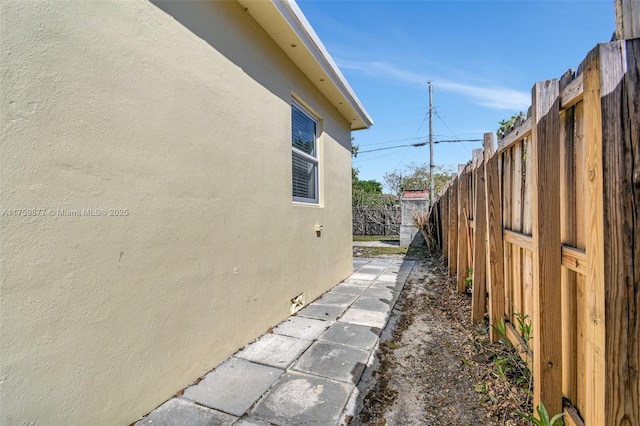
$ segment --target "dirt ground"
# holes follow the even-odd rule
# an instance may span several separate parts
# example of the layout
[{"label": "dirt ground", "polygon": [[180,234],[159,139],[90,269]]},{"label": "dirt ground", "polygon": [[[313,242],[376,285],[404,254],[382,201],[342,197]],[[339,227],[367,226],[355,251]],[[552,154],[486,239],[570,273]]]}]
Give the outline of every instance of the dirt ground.
[{"label": "dirt ground", "polygon": [[[413,269],[388,326],[381,337],[381,343],[376,362],[365,373],[364,383],[370,383],[362,392],[362,411],[351,421],[351,425],[519,425],[528,424],[515,411],[528,412],[530,403],[527,389],[530,383],[516,383],[518,373],[504,365],[506,360],[518,358],[514,349],[503,343],[489,343],[488,328],[485,324],[473,326],[470,319],[470,294],[458,294],[453,280],[449,278],[441,258],[422,256]],[[503,368],[497,371],[498,362]]]}]

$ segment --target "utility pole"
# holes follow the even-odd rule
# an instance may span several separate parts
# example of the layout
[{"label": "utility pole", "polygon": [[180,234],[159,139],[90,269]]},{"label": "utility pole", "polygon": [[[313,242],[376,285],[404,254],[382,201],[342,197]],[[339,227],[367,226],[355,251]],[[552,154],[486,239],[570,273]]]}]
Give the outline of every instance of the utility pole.
[{"label": "utility pole", "polygon": [[429,134],[430,156],[430,163],[429,176],[430,180],[429,197],[430,207],[433,203],[434,181],[434,154],[433,145],[434,147],[433,138],[433,94],[432,85],[429,80]]}]

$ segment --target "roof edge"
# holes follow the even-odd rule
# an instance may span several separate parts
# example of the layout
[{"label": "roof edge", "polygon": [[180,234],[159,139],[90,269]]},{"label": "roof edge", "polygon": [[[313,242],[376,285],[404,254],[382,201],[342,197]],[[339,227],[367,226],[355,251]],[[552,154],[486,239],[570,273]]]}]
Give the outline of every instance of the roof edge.
[{"label": "roof edge", "polygon": [[367,128],[373,124],[373,121],[333,59],[297,4],[295,0],[271,0],[281,14],[300,38],[319,64],[328,75],[361,119]]},{"label": "roof edge", "polygon": [[[288,26],[296,38],[298,44],[302,44],[317,68],[333,86],[344,102],[344,107],[350,110],[349,117],[345,115],[346,111],[340,108],[341,114],[350,121],[352,130],[366,129],[373,125],[373,121],[320,39],[302,12],[295,0],[236,0],[243,5],[249,8],[250,12],[262,27],[268,29],[264,26],[267,8],[250,7],[253,4],[271,5],[272,13],[280,14],[281,24]],[[356,120],[352,114],[358,116]],[[300,68],[302,64],[296,63]],[[291,57],[289,52],[284,52]],[[292,58],[296,62],[296,59]]]}]

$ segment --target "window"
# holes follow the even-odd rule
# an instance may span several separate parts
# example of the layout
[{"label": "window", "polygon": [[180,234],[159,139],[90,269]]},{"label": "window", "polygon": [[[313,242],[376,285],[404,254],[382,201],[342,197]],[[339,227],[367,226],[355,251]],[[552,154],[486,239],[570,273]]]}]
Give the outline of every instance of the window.
[{"label": "window", "polygon": [[302,106],[294,102],[292,105],[292,178],[293,184],[292,193],[294,202],[319,203],[318,188],[318,148],[317,144],[318,122],[316,118]]}]

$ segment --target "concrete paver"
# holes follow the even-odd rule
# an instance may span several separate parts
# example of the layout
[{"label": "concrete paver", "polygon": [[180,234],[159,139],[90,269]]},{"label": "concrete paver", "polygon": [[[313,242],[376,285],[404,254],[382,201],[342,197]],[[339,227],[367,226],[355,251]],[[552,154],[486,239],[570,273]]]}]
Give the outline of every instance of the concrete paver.
[{"label": "concrete paver", "polygon": [[379,282],[383,282],[396,283],[398,278],[397,274],[395,273],[384,273],[379,276],[378,277],[376,281]]},{"label": "concrete paver", "polygon": [[376,344],[381,330],[379,329],[360,325],[337,322],[331,326],[328,330],[319,337],[318,340],[331,342],[354,347],[371,351]]},{"label": "concrete paver", "polygon": [[358,395],[356,385],[379,340],[379,334],[386,325],[392,309],[415,262],[384,259],[354,259],[354,274],[350,277],[292,316],[215,368],[196,385],[188,387],[181,397],[174,397],[140,420],[136,425],[218,425],[253,426],[307,424],[334,425],[354,407],[348,400]]},{"label": "concrete paver", "polygon": [[292,370],[308,373],[344,382],[357,384],[366,366],[370,353],[366,351],[354,348],[327,342],[316,342],[304,353],[292,367]]},{"label": "concrete paver", "polygon": [[[356,274],[366,274],[374,279],[384,270],[384,267],[381,267],[377,266],[371,267],[367,264],[366,266],[358,270]],[[354,278],[357,279],[359,278]]]},{"label": "concrete paver", "polygon": [[340,382],[316,376],[294,372],[284,374],[264,398],[260,400],[251,413],[252,417],[264,420],[277,425],[304,425],[308,424],[323,425],[334,425],[338,422],[342,411],[355,385]]},{"label": "concrete paver", "polygon": [[376,279],[380,273],[380,271],[378,270],[374,270],[374,272],[368,272],[364,271],[364,267],[353,274],[350,278],[350,280],[361,280],[372,281]]},{"label": "concrete paver", "polygon": [[156,409],[146,417],[135,423],[135,426],[151,425],[156,426],[173,426],[182,424],[192,426],[233,425],[238,419],[237,417],[199,405],[181,398],[172,398]]},{"label": "concrete paver", "polygon": [[385,326],[389,317],[389,314],[385,312],[379,312],[354,308],[350,308],[340,317],[340,322],[344,322],[383,329]]},{"label": "concrete paver", "polygon": [[236,358],[240,358],[278,368],[286,369],[305,350],[311,345],[312,341],[276,334],[265,334],[253,343],[249,345],[235,355]]},{"label": "concrete paver", "polygon": [[388,281],[390,282],[384,281],[376,281],[368,288],[373,289],[387,289],[393,291],[399,291],[402,289],[404,281],[398,281],[400,282],[392,281],[394,282]]},{"label": "concrete paver", "polygon": [[332,305],[324,305],[316,303],[313,303],[300,310],[297,314],[299,316],[324,320],[328,320],[332,321],[342,314],[346,308],[346,306]]},{"label": "concrete paver", "polygon": [[297,316],[292,316],[273,329],[273,333],[313,341],[333,323],[316,319]]},{"label": "concrete paver", "polygon": [[397,262],[391,259],[370,259],[368,263],[366,264],[371,265],[380,265],[385,266],[385,267],[390,265],[393,263],[397,263]]},{"label": "concrete paver", "polygon": [[353,258],[353,270],[354,272],[363,266],[367,264],[371,264],[374,262],[370,259],[362,258]]},{"label": "concrete paver", "polygon": [[325,294],[342,294],[359,296],[368,288],[362,287],[354,286],[350,284],[345,283],[335,287]]},{"label": "concrete paver", "polygon": [[199,384],[188,387],[185,391],[183,397],[199,404],[237,416],[242,416],[260,397],[285,372],[283,370],[235,358],[231,358],[206,375]]},{"label": "concrete paver", "polygon": [[354,247],[400,247],[400,241],[386,240],[380,241],[354,241],[353,244]]},{"label": "concrete paver", "polygon": [[390,312],[392,307],[392,301],[383,299],[376,297],[367,297],[363,295],[351,305],[354,308],[379,312]]},{"label": "concrete paver", "polygon": [[378,273],[383,271],[383,270],[387,269],[388,266],[385,264],[376,264],[369,262],[359,270],[362,271],[378,270]]},{"label": "concrete paver", "polygon": [[330,292],[327,292],[320,298],[316,301],[320,304],[331,305],[349,306],[356,300],[358,296],[356,295],[342,294],[338,294]]},{"label": "concrete paver", "polygon": [[362,297],[374,297],[386,300],[395,301],[399,295],[399,292],[388,289],[383,289],[369,288],[363,292]]},{"label": "concrete paver", "polygon": [[352,279],[350,278],[344,281],[345,285],[358,287],[365,288],[369,287],[372,283],[372,281],[371,280],[363,279]]},{"label": "concrete paver", "polygon": [[271,424],[270,423],[248,417],[246,417],[237,421],[234,425],[235,426],[271,426]]}]

